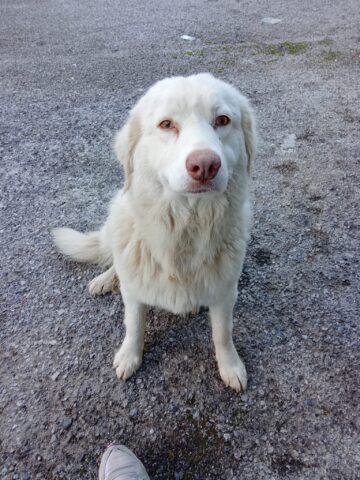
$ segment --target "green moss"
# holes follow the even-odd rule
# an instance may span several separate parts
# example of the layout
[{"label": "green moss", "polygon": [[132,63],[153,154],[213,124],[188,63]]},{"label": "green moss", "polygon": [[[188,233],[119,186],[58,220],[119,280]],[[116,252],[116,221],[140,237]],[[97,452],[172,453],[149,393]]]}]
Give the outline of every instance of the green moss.
[{"label": "green moss", "polygon": [[328,51],[323,51],[322,54],[323,59],[327,61],[336,61],[341,58],[342,55],[341,52],[330,50],[326,50]]},{"label": "green moss", "polygon": [[282,44],[289,54],[296,54],[302,51],[303,51],[307,50],[309,46],[308,43],[304,42],[294,43],[287,41]]},{"label": "green moss", "polygon": [[281,44],[277,44],[279,45],[268,45],[264,48],[262,49],[262,53],[269,55],[282,56],[284,55],[284,51],[281,47]]},{"label": "green moss", "polygon": [[225,56],[222,61],[225,66],[234,66],[235,64],[235,60],[236,59]]},{"label": "green moss", "polygon": [[305,42],[301,42],[295,43],[288,41],[282,42],[284,43],[266,45],[265,47],[260,47],[260,52],[267,55],[283,56],[287,53],[293,55],[306,50],[309,48],[309,44]]},{"label": "green moss", "polygon": [[204,57],[205,55],[205,51],[203,50],[194,51],[188,50],[190,51],[185,51],[185,55],[189,56],[200,57]]},{"label": "green moss", "polygon": [[222,46],[221,44],[221,48],[226,54],[230,54],[232,50],[231,46],[227,44],[223,44]]}]

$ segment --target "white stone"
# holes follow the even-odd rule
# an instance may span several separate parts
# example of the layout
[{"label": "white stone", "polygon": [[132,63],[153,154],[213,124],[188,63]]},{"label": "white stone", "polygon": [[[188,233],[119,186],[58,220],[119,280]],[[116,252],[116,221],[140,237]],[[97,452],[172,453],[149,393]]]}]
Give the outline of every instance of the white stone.
[{"label": "white stone", "polygon": [[51,374],[51,379],[54,381],[56,381],[59,376],[61,372],[59,371],[55,372],[52,376]]},{"label": "white stone", "polygon": [[294,134],[290,134],[286,136],[281,146],[281,149],[284,150],[291,150],[295,148],[296,135]]},{"label": "white stone", "polygon": [[265,17],[260,21],[263,23],[269,24],[272,25],[282,22],[282,19],[271,17]]}]

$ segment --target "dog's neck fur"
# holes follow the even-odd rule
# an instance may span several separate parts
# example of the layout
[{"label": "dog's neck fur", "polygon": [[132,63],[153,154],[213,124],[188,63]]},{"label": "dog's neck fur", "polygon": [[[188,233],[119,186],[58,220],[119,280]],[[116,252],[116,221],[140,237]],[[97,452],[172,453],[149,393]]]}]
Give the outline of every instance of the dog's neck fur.
[{"label": "dog's neck fur", "polygon": [[225,193],[221,194],[214,193],[201,197],[190,196],[174,197],[167,196],[160,191],[154,202],[154,191],[148,192],[146,183],[130,192],[132,205],[136,211],[135,218],[143,246],[147,248],[149,253],[158,264],[163,266],[177,277],[184,278],[190,275],[203,265],[212,265],[225,249],[235,252],[240,239],[247,240],[247,231],[242,231],[239,225],[243,225],[242,216],[243,207],[247,186],[242,192],[232,177]]}]

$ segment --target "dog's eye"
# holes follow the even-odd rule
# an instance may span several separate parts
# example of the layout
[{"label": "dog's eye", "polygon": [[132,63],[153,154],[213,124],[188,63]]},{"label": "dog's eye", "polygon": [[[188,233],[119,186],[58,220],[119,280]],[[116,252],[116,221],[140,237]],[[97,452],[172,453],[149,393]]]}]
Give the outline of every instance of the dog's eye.
[{"label": "dog's eye", "polygon": [[163,120],[159,125],[160,128],[163,129],[167,130],[176,129],[176,127],[174,123],[170,120]]},{"label": "dog's eye", "polygon": [[219,115],[221,116],[216,117],[214,125],[215,128],[219,127],[223,127],[228,125],[231,121],[231,120],[228,116],[224,115]]}]

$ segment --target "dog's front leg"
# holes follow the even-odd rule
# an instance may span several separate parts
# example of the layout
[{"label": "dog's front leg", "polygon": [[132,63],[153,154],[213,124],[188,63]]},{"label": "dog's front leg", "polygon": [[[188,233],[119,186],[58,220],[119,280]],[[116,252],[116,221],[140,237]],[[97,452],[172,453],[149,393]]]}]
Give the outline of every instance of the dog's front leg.
[{"label": "dog's front leg", "polygon": [[247,375],[245,367],[236,350],[234,345],[232,336],[233,322],[233,318],[232,314],[237,295],[237,290],[236,289],[226,298],[224,298],[224,302],[214,305],[209,308],[212,327],[212,332],[218,366],[220,375],[225,384],[239,392],[245,391],[247,384]]},{"label": "dog's front leg", "polygon": [[125,380],[131,376],[140,366],[142,362],[143,351],[144,343],[145,323],[147,308],[144,304],[140,303],[127,295],[122,291],[122,295],[125,308],[125,316],[124,321],[126,329],[125,337],[121,346],[115,356],[113,365],[116,370],[117,377]]}]

